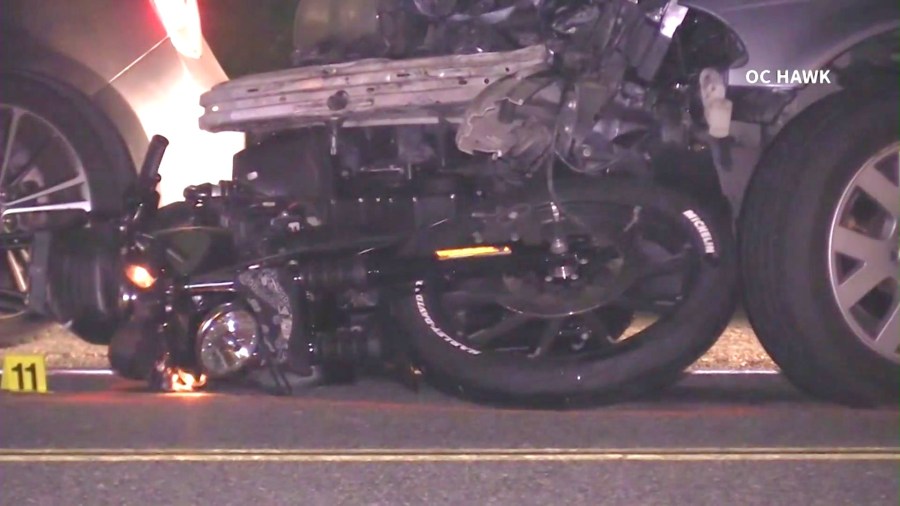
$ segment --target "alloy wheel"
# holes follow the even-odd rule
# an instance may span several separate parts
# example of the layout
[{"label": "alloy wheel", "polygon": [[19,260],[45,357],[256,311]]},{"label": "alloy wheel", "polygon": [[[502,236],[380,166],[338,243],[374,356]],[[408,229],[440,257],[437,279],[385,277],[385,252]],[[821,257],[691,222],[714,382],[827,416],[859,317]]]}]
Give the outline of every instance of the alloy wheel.
[{"label": "alloy wheel", "polygon": [[24,311],[28,290],[27,270],[30,259],[30,234],[34,230],[66,219],[64,211],[91,211],[91,198],[85,168],[77,152],[69,140],[48,120],[23,107],[0,103],[0,147],[2,151],[0,170],[0,320],[17,316]]},{"label": "alloy wheel", "polygon": [[[671,217],[657,215],[652,211],[600,203],[576,203],[566,205],[573,219],[563,221],[566,253],[550,253],[539,272],[511,275],[499,274],[482,278],[444,279],[433,309],[442,314],[445,330],[466,346],[484,352],[506,352],[535,358],[552,356],[556,359],[601,358],[641,344],[644,332],[678,309],[679,303],[689,289],[696,259],[692,255],[689,237],[674,233],[680,228],[668,222]],[[542,220],[548,232],[555,227],[551,219]]]},{"label": "alloy wheel", "polygon": [[900,141],[883,149],[863,164],[845,188],[832,219],[829,237],[829,274],[832,291],[843,318],[858,339],[881,356],[895,363],[900,363],[900,264],[898,264],[900,207]]}]

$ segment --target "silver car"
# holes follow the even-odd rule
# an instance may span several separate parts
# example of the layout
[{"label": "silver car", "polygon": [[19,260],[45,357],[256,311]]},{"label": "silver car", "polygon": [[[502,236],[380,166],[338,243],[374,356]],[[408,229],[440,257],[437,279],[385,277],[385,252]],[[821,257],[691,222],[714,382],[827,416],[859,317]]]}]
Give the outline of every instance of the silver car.
[{"label": "silver car", "polygon": [[[78,258],[58,254],[68,247],[74,251],[99,245],[80,244],[77,234],[62,242],[60,234],[34,233],[51,225],[65,225],[86,210],[97,216],[118,211],[152,134],[162,134],[173,141],[162,168],[161,204],[179,200],[186,185],[227,178],[233,154],[244,146],[243,134],[209,134],[198,129],[199,94],[228,78],[203,37],[197,0],[0,0],[0,157],[0,211],[3,225],[0,241],[0,336],[6,324],[28,310],[46,312],[55,295],[45,293],[48,265],[70,262],[62,277],[82,275],[110,266],[78,264]],[[93,342],[106,339],[104,315],[92,309],[89,314],[66,314],[77,334]],[[56,294],[56,298],[115,298],[100,285],[94,291],[75,294]],[[29,288],[40,292],[28,298]],[[46,252],[52,242],[55,255]]]}]

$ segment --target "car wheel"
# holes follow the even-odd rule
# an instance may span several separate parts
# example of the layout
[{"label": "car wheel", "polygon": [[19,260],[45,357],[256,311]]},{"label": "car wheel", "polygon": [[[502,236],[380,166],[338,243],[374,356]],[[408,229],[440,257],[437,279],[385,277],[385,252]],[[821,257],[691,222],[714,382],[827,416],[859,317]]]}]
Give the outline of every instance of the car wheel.
[{"label": "car wheel", "polygon": [[47,324],[46,319],[26,311],[25,300],[27,293],[27,279],[23,277],[27,263],[27,254],[26,250],[13,249],[0,252],[0,349],[15,346],[31,340],[38,330]]},{"label": "car wheel", "polygon": [[23,331],[23,324],[30,320],[25,309],[25,299],[27,292],[27,251],[15,247],[0,251],[0,347],[6,347],[13,346],[27,340],[29,334]]},{"label": "car wheel", "polygon": [[[0,210],[3,214],[0,232],[0,255],[4,261],[0,271],[0,319],[0,333],[4,325],[24,314],[28,288],[28,267],[31,257],[30,239],[35,231],[48,228],[62,229],[79,223],[83,211],[106,214],[116,213],[121,207],[123,191],[134,177],[134,171],[123,142],[114,128],[91,104],[88,99],[56,83],[17,75],[4,75],[0,81],[0,196]],[[73,326],[82,338],[93,342],[102,341],[109,336],[94,335],[95,322],[81,322],[77,315],[63,314],[64,319],[73,321]],[[59,259],[55,252],[51,252],[51,264]],[[58,294],[61,300],[72,299],[64,294]]]},{"label": "car wheel", "polygon": [[854,405],[870,405],[882,402],[896,402],[900,393],[900,266],[898,262],[898,216],[900,212],[900,102],[896,93],[862,97],[843,91],[810,108],[781,134],[764,157],[749,188],[740,228],[746,310],[765,349],[794,384],[817,397]]}]

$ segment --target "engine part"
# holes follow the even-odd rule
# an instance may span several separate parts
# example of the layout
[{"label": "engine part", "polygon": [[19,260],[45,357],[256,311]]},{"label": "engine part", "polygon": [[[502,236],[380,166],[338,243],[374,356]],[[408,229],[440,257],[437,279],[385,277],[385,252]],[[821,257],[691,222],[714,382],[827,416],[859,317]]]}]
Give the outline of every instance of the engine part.
[{"label": "engine part", "polygon": [[326,151],[320,147],[327,142],[325,131],[307,131],[301,136],[281,136],[269,140],[264,144],[249,147],[235,155],[233,167],[233,183],[252,194],[248,196],[253,202],[269,210],[280,211],[288,207],[293,208],[289,215],[302,215],[302,220],[320,224],[324,222],[328,213],[328,206],[333,194],[333,175],[332,164]]},{"label": "engine part", "polygon": [[429,26],[423,14],[406,0],[304,0],[297,3],[294,21],[293,35],[295,51],[291,58],[295,65],[305,65],[374,57],[405,57],[419,46],[426,36]]},{"label": "engine part", "polygon": [[441,118],[451,122],[458,122],[464,108],[490,84],[500,79],[511,76],[523,78],[550,68],[550,54],[544,45],[535,45],[514,51],[465,55],[455,55],[403,60],[367,59],[345,63],[300,68],[245,77],[218,85],[201,97],[201,105],[206,109],[200,120],[200,127],[211,132],[229,131],[268,131],[340,122],[344,126],[360,126],[414,124],[437,124]]},{"label": "engine part", "polygon": [[726,98],[726,86],[723,75],[714,69],[708,68],[702,71],[699,78],[700,90],[704,113],[710,136],[719,139],[729,137],[732,112],[732,102]]},{"label": "engine part", "polygon": [[257,316],[262,336],[275,344],[276,349],[280,352],[286,352],[291,338],[295,330],[294,321],[295,312],[288,289],[283,282],[286,272],[276,269],[251,269],[241,273],[238,277],[238,285],[249,305]]},{"label": "engine part", "polygon": [[[543,76],[534,76],[526,79],[507,78],[490,85],[468,106],[456,137],[457,146],[460,151],[471,154],[478,152],[490,153],[498,157],[523,158],[526,165],[535,160],[543,154],[551,142],[556,109],[562,90],[550,86],[559,79]],[[526,108],[526,103],[545,90],[549,98],[543,98],[542,105],[536,101]]]},{"label": "engine part", "polygon": [[314,359],[321,372],[324,381],[330,383],[339,383],[353,381],[360,370],[376,368],[384,357],[383,350],[382,337],[377,327],[367,317],[338,328],[332,333],[321,335],[314,345]]},{"label": "engine part", "polygon": [[197,335],[197,357],[202,370],[212,378],[220,378],[236,373],[252,360],[257,351],[260,339],[260,327],[254,315],[247,309],[236,303],[226,303],[215,308],[200,325]]}]

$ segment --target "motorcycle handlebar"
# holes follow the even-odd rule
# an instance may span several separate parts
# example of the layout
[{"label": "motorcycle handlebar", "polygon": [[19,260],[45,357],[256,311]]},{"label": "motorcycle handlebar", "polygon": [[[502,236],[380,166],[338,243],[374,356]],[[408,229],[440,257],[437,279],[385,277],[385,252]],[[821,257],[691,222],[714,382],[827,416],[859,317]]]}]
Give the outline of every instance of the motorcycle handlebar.
[{"label": "motorcycle handlebar", "polygon": [[149,143],[145,157],[139,173],[139,183],[143,189],[147,189],[154,188],[158,180],[158,175],[159,169],[162,159],[169,144],[169,140],[165,137],[161,135],[154,135]]}]

